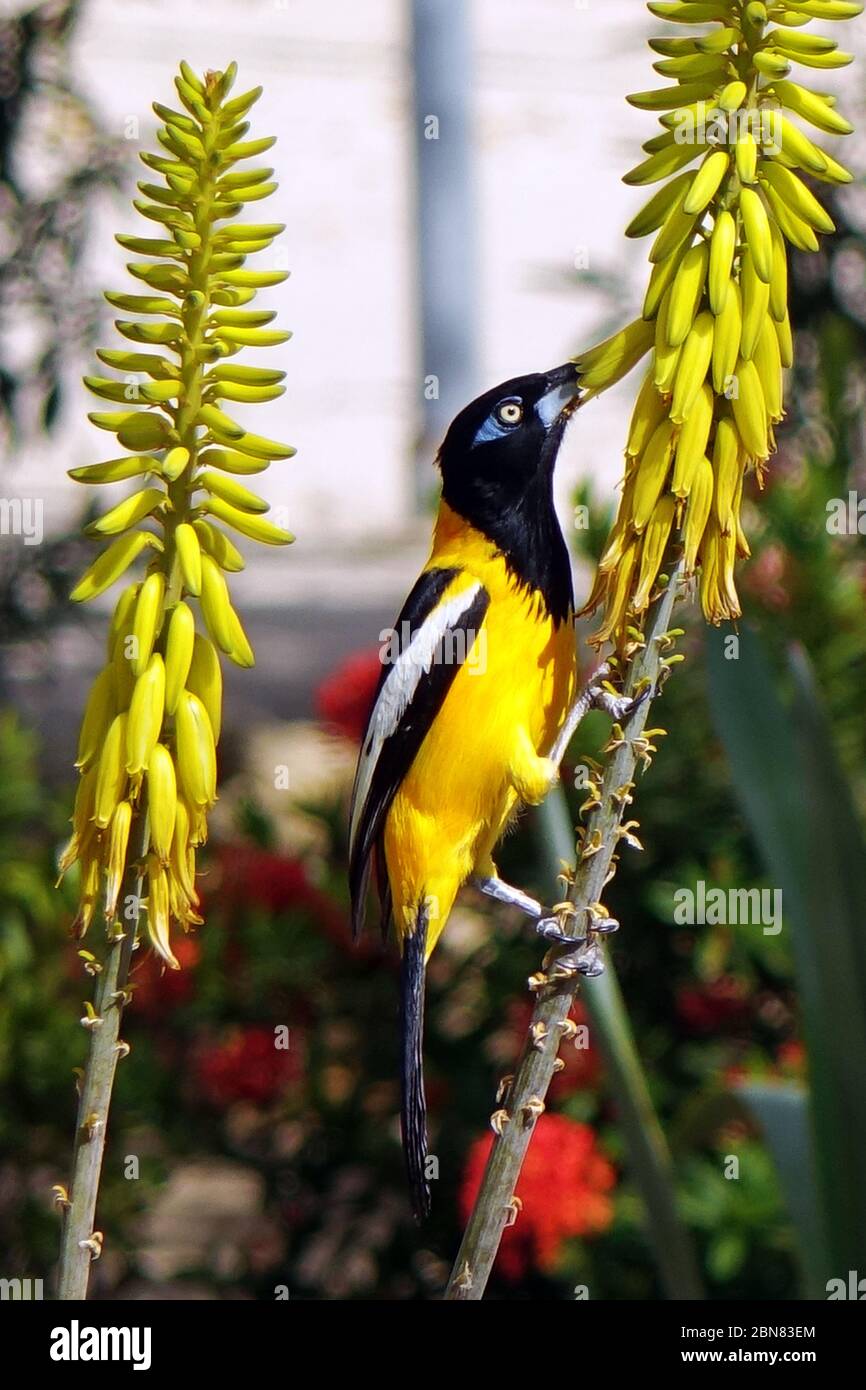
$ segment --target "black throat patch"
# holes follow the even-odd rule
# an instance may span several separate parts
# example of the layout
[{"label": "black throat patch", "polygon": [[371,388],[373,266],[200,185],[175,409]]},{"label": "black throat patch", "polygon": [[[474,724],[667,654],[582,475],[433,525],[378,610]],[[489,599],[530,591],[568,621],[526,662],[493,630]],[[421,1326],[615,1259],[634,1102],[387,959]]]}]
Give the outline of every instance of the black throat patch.
[{"label": "black throat patch", "polygon": [[519,497],[505,497],[496,489],[488,493],[474,481],[461,488],[459,479],[447,479],[443,487],[443,500],[461,517],[487,538],[503,556],[507,569],[521,586],[540,595],[547,612],[556,626],[571,620],[574,606],[572,578],[570,559],[553,503],[551,478],[547,470],[540,470]]}]

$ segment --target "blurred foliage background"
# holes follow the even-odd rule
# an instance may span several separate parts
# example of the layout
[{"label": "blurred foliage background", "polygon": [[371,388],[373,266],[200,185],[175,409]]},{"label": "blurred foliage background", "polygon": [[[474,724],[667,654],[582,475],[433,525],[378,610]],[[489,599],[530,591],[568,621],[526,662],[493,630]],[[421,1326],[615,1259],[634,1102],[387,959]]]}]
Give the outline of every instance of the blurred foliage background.
[{"label": "blurred foliage background", "polygon": [[[126,177],[126,152],[103,129],[87,95],[75,85],[68,59],[69,38],[80,8],[79,0],[53,0],[0,17],[0,484],[4,496],[15,495],[26,463],[26,442],[56,426],[63,401],[64,377],[93,343],[102,312],[101,287],[90,284],[82,266],[97,193],[120,186]],[[81,568],[87,548],[74,531],[68,536],[50,537],[37,546],[0,545],[0,643],[43,633],[68,615],[67,597],[73,575]]]},{"label": "blurred foliage background", "polygon": [[[181,944],[182,973],[165,975],[142,951],[124,1031],[133,1051],[119,1071],[99,1215],[107,1246],[93,1273],[94,1296],[250,1299],[425,1299],[440,1293],[490,1137],[486,1126],[500,1078],[512,1068],[531,1009],[525,980],[539,966],[539,946],[520,921],[467,893],[430,967],[426,1048],[433,1152],[440,1162],[431,1225],[418,1232],[406,1201],[397,1122],[395,954],[372,931],[356,949],[348,935],[343,827],[357,741],[379,667],[373,644],[348,657],[311,696],[309,721],[252,729],[222,766],[223,788],[204,877],[206,927]],[[755,926],[678,926],[673,919],[676,888],[773,886],[713,722],[703,632],[692,620],[679,667],[656,711],[668,734],[636,801],[646,853],[626,856],[607,901],[624,928],[611,944],[655,1104],[672,1147],[681,1209],[696,1242],[709,1296],[720,1299],[796,1299],[809,1287],[801,1224],[756,1112],[741,1102],[751,1087],[803,1096],[810,1067],[790,930],[771,937]],[[792,643],[809,654],[856,814],[866,816],[866,649],[864,536],[828,533],[826,502],[866,490],[864,230],[849,199],[833,210],[841,231],[821,256],[796,258],[792,280],[798,363],[788,391],[789,413],[764,494],[751,496],[745,521],[754,556],[740,573],[748,624],[757,633],[785,696]],[[10,699],[0,716],[0,1240],[3,1274],[52,1278],[59,1231],[50,1188],[65,1178],[75,1114],[74,1072],[87,1042],[78,1020],[92,983],[67,933],[75,885],[53,886],[73,790],[72,772],[40,766],[38,740]],[[490,1295],[501,1298],[635,1298],[659,1297],[659,1285],[603,1064],[584,1029],[557,1077],[519,1188],[524,1212],[504,1241]],[[4,72],[0,101],[0,316],[24,302],[51,316],[58,299],[55,275],[75,272],[92,183],[117,177],[112,155],[82,100],[58,76],[69,6],[52,7],[48,28],[33,15],[4,23]],[[0,676],[18,641],[64,618],[65,576],[78,565],[73,534],[24,554],[35,574],[23,583],[20,549],[0,551]],[[51,192],[29,192],[16,177],[15,144],[28,103],[39,98],[73,112],[88,151]],[[50,430],[58,386],[56,354],[87,342],[94,317],[85,302],[29,363],[0,363],[0,422],[9,437],[21,430],[24,405]],[[538,818],[528,815],[501,855],[504,875],[550,900],[553,886],[538,874]],[[610,725],[592,715],[568,758],[572,769],[602,748]],[[584,494],[594,525],[579,536],[586,562],[606,534],[608,499]],[[272,768],[289,761],[292,792],[274,792]],[[582,797],[564,776],[574,820]],[[275,1029],[288,1029],[288,1048],[274,1048]],[[739,1179],[725,1177],[729,1157],[739,1158]],[[789,797],[803,795],[792,769]]]}]

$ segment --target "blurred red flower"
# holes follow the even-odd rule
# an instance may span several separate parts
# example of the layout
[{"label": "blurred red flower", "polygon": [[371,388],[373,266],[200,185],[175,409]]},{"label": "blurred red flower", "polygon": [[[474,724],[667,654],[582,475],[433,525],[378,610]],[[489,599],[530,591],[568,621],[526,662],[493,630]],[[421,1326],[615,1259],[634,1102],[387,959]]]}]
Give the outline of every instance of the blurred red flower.
[{"label": "blurred red flower", "polygon": [[[615,1184],[615,1170],[597,1146],[592,1129],[558,1114],[544,1114],[538,1119],[515,1192],[523,1204],[514,1226],[505,1229],[496,1267],[505,1278],[517,1282],[533,1267],[549,1273],[556,1267],[564,1242],[570,1238],[597,1235],[610,1225],[614,1208],[608,1194]],[[474,1141],[467,1156],[459,1197],[461,1213],[465,1223],[475,1201],[494,1136],[490,1133]]]},{"label": "blurred red flower", "polygon": [[214,904],[225,903],[236,907],[255,906],[275,914],[295,910],[307,912],[332,935],[344,942],[348,932],[346,913],[332,897],[313,883],[302,860],[241,843],[221,846],[218,852],[218,872],[214,894]]},{"label": "blurred red flower", "polygon": [[[203,900],[202,913],[208,920],[210,911],[226,909],[233,919],[229,953],[238,965],[243,959],[243,913],[251,907],[274,913],[297,911],[306,913],[330,940],[342,949],[352,941],[347,909],[326,891],[311,881],[306,865],[302,860],[244,843],[222,844],[215,853],[212,871],[201,879],[200,890]],[[366,933],[358,944],[355,954],[359,961],[381,956],[376,933]]]},{"label": "blurred red flower", "polygon": [[366,650],[349,656],[319,685],[315,693],[315,711],[319,721],[356,742],[361,740],[373,702],[375,692],[382,670],[382,664],[378,650],[372,651]]},{"label": "blurred red flower", "polygon": [[783,1043],[778,1047],[776,1057],[778,1066],[783,1074],[788,1075],[802,1076],[805,1072],[807,1067],[807,1054],[803,1041],[792,1039]]},{"label": "blurred red flower", "polygon": [[138,963],[137,958],[130,978],[133,989],[133,1017],[142,1017],[150,1021],[156,1021],[193,997],[196,983],[195,970],[202,954],[198,938],[187,935],[180,935],[172,941],[173,951],[181,967],[178,971],[168,969],[154,951],[148,951]]},{"label": "blurred red flower", "polygon": [[202,1093],[211,1104],[223,1108],[236,1101],[246,1101],[261,1105],[269,1103],[301,1078],[303,1070],[301,1053],[296,1044],[295,1029],[290,1035],[290,1048],[284,1049],[276,1047],[274,1030],[265,1026],[249,1026],[232,1030],[222,1041],[201,1048],[194,1064],[195,1076]]},{"label": "blurred red flower", "polygon": [[[269,851],[250,844],[238,843],[219,846],[217,858],[217,880],[213,896],[215,905],[221,902],[242,903],[263,908],[273,913],[299,909],[318,913],[324,903],[334,910],[333,901],[311,882],[305,865],[301,860]],[[209,886],[205,878],[202,887]]]},{"label": "blurred red flower", "polygon": [[725,1086],[735,1090],[739,1085],[748,1081],[750,1074],[747,1066],[740,1062],[730,1064],[722,1070],[722,1079]]},{"label": "blurred red flower", "polygon": [[746,1020],[750,1011],[750,998],[748,985],[740,978],[733,976],[725,976],[705,984],[684,987],[677,992],[676,1009],[680,1020],[693,1032],[699,1034],[709,1034],[735,1027]]},{"label": "blurred red flower", "polygon": [[792,572],[792,562],[789,554],[783,546],[774,542],[763,547],[743,573],[743,587],[754,595],[763,606],[771,611],[780,611],[789,607],[791,602]]},{"label": "blurred red flower", "polygon": [[[578,1090],[592,1090],[599,1081],[602,1065],[601,1055],[592,1044],[592,1032],[585,1006],[578,998],[572,1006],[571,1017],[578,1030],[574,1038],[563,1042],[558,1054],[565,1066],[552,1078],[549,1094],[553,1100],[563,1100]],[[534,1009],[533,1000],[512,1000],[507,1009],[508,1024],[515,1034],[511,1053],[516,1058],[531,1022]]]}]

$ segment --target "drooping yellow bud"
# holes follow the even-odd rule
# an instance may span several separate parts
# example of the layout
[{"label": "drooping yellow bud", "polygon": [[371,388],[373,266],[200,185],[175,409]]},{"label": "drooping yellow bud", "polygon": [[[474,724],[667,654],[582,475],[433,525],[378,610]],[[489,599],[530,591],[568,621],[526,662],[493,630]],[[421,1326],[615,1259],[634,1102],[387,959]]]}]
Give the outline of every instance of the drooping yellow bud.
[{"label": "drooping yellow bud", "polygon": [[222,695],[223,687],[221,666],[218,655],[212,643],[205,637],[197,633],[194,639],[193,654],[186,686],[188,690],[199,698],[205,709],[211,726],[215,745],[219,742],[221,729]]},{"label": "drooping yellow bud", "polygon": [[153,653],[146,670],[137,678],[132,694],[127,725],[127,752],[126,771],[133,777],[139,777],[147,765],[162,728],[165,700],[165,669],[162,656],[158,653]]},{"label": "drooping yellow bud", "polygon": [[161,627],[166,584],[166,576],[160,571],[155,571],[148,576],[142,585],[135,608],[132,632],[134,643],[134,651],[132,659],[132,669],[135,676],[139,678],[148,666],[153,649],[155,639]]},{"label": "drooping yellow bud", "polygon": [[133,812],[131,802],[126,800],[119,803],[112,817],[108,838],[104,907],[105,916],[110,922],[114,917],[126,867],[126,859]]},{"label": "drooping yellow bud", "polygon": [[200,699],[186,690],[180,697],[175,715],[179,783],[186,797],[194,807],[209,807],[216,800],[216,763],[213,733],[205,708]]},{"label": "drooping yellow bud", "polygon": [[99,759],[94,799],[93,822],[101,829],[107,828],[118,805],[123,797],[126,785],[126,749],[127,713],[116,715],[107,732]]},{"label": "drooping yellow bud", "polygon": [[186,683],[192,659],[195,636],[195,619],[191,609],[185,602],[179,602],[173,609],[169,622],[166,643],[165,668],[165,710],[168,715],[174,714],[180,694]]},{"label": "drooping yellow bud", "polygon": [[146,915],[148,936],[152,945],[158,954],[172,970],[181,968],[171,949],[170,942],[170,896],[168,874],[154,854],[147,859],[147,884]]},{"label": "drooping yellow bud", "polygon": [[168,864],[174,832],[177,807],[177,791],[175,767],[171,754],[165,745],[157,742],[151,753],[147,768],[148,808],[150,840],[153,851],[163,865]]},{"label": "drooping yellow bud", "polygon": [[81,727],[76,765],[81,770],[86,770],[100,753],[105,734],[116,712],[114,669],[109,665],[102,670],[94,682],[87,703]]}]

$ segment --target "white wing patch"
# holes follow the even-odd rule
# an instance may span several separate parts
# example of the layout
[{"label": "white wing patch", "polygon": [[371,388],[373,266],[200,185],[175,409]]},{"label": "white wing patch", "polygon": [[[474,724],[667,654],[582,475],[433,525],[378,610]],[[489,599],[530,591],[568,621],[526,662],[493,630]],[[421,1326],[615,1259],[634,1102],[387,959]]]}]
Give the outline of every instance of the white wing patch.
[{"label": "white wing patch", "polygon": [[397,729],[418,688],[423,675],[429,674],[439,645],[446,633],[458,623],[483,588],[481,582],[474,582],[452,597],[437,604],[396,659],[383,684],[371,715],[359,762],[352,794],[350,829],[350,851],[354,846],[355,838],[378,760],[384,743]]}]

